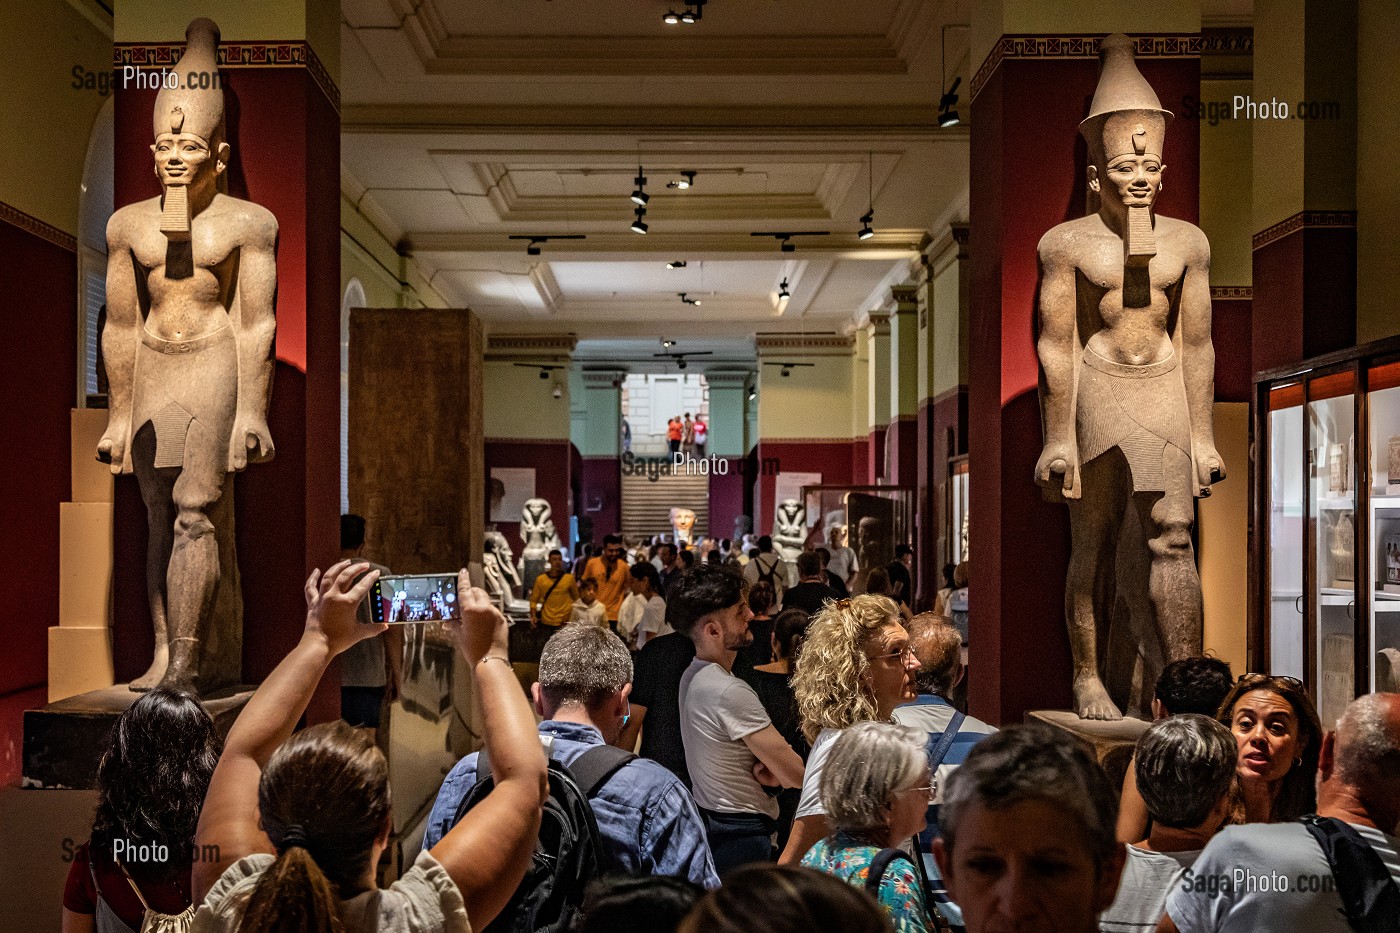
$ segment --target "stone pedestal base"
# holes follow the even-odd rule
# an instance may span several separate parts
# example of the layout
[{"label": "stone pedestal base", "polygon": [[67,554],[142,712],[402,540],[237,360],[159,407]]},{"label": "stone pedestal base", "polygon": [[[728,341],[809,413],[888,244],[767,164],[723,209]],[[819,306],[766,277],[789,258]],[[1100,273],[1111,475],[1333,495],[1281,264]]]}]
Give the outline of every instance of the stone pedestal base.
[{"label": "stone pedestal base", "polygon": [[[115,719],[142,695],[122,684],[70,697],[24,713],[23,786],[27,788],[68,789],[89,789],[95,786],[97,764],[106,748]],[[252,696],[253,687],[240,687],[223,691],[203,700],[221,735],[226,737],[234,721]]]},{"label": "stone pedestal base", "polygon": [[1137,741],[1150,723],[1139,719],[1125,718],[1117,721],[1083,720],[1076,713],[1066,710],[1034,710],[1026,714],[1026,722],[1040,722],[1066,733],[1088,746],[1116,789],[1120,788]]}]

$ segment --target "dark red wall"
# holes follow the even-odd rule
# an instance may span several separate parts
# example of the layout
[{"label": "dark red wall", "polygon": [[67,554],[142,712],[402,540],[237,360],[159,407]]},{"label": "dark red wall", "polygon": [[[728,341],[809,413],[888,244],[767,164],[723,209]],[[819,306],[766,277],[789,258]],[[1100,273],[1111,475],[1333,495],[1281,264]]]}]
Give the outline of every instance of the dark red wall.
[{"label": "dark red wall", "polygon": [[621,532],[621,457],[590,456],[582,458],[582,501],[577,505],[580,514],[592,519],[593,541],[600,545],[604,536]]},{"label": "dark red wall", "polygon": [[[1035,247],[1043,234],[1058,223],[1084,215],[1086,149],[1077,132],[1097,82],[1096,60],[1005,60],[993,73],[972,104],[970,212],[976,220],[970,231],[971,278],[969,392],[971,494],[970,701],[973,714],[995,723],[1020,721],[1027,709],[1067,707],[1070,701],[1070,658],[1064,620],[1064,579],[1068,554],[1068,524],[1066,507],[1044,502],[1033,480],[1033,468],[1043,443],[1037,394],[1038,366],[1034,344],[1038,271]],[[1159,202],[1161,213],[1195,223],[1198,215],[1198,125],[1180,119],[1169,126],[1166,144],[1167,183]],[[1199,92],[1199,60],[1140,60],[1139,68],[1166,106]]]},{"label": "dark red wall", "polygon": [[1307,358],[1356,344],[1356,228],[1304,227],[1253,250],[1253,371],[1258,371],[1295,364]]},{"label": "dark red wall", "polygon": [[[301,636],[305,611],[301,587],[311,568],[328,566],[338,556],[339,468],[339,115],[304,69],[225,69],[226,116],[233,157],[228,173],[228,194],[251,200],[271,210],[279,222],[276,367],[269,423],[277,453],[272,463],[251,466],[236,482],[236,522],[244,604],[244,681],[255,683],[264,678]],[[149,661],[152,637],[143,579],[145,519],[134,477],[118,481],[114,605],[114,631],[118,680],[140,673]],[[120,89],[116,93],[116,201],[119,206],[160,194],[149,153],[154,92]],[[324,682],[307,717],[314,721],[339,715],[332,676]]]},{"label": "dark red wall", "polygon": [[1212,304],[1212,342],[1216,357],[1215,380],[1215,397],[1218,402],[1250,402],[1252,395],[1253,362],[1252,349],[1252,301],[1248,299],[1213,299]]},{"label": "dark red wall", "polygon": [[[547,500],[551,507],[551,515],[561,542],[568,547],[571,483],[570,470],[571,444],[566,440],[485,439],[485,467],[488,478],[492,467],[532,468],[536,471],[535,482],[535,496]],[[518,516],[514,522],[496,522],[497,529],[504,534],[514,550],[516,557],[520,557],[523,545],[519,530],[520,522]],[[489,513],[486,522],[491,523]]]},{"label": "dark red wall", "polygon": [[[755,501],[754,529],[756,535],[771,534],[774,523],[776,472],[821,472],[823,484],[840,484],[863,483],[865,478],[852,473],[853,468],[859,461],[853,454],[853,447],[867,447],[866,439],[851,441],[836,440],[828,441],[811,440],[791,441],[760,439],[758,446],[758,494]],[[764,462],[777,463],[777,471],[763,469]]]},{"label": "dark red wall", "polygon": [[744,514],[745,458],[727,457],[716,459],[726,462],[729,472],[723,476],[712,472],[709,481],[709,536],[722,539],[732,537],[735,518]]},{"label": "dark red wall", "polygon": [[76,399],[76,317],[77,273],[75,252],[0,219],[0,316],[17,326],[0,369],[0,436],[8,439],[6,456],[0,459],[0,564],[14,587],[28,595],[7,600],[0,617],[5,635],[4,661],[0,665],[0,785],[18,780],[23,709],[45,702],[43,686],[47,681],[47,629],[58,624],[59,558],[59,505],[71,497],[70,414]]}]

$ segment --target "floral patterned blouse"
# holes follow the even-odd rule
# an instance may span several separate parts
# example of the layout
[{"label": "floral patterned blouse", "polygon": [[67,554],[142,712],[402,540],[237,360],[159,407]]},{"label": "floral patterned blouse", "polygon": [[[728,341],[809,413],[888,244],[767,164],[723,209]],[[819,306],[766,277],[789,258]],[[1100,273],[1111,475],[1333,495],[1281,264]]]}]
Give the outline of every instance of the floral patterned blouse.
[{"label": "floral patterned blouse", "polygon": [[[906,859],[894,859],[886,870],[880,885],[878,901],[890,918],[895,933],[929,933],[937,929],[926,904],[923,890],[912,863]],[[858,888],[865,888],[871,862],[881,850],[879,846],[869,845],[849,834],[839,833],[823,839],[811,848],[801,861],[803,865],[834,876]]]}]

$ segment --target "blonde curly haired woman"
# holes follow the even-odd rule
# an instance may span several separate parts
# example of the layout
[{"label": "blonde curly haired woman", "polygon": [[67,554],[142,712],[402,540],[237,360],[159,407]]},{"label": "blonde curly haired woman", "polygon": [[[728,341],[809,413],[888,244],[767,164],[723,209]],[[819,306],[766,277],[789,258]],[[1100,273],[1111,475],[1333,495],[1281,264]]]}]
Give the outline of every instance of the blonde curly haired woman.
[{"label": "blonde curly haired woman", "polygon": [[895,706],[915,699],[914,673],[921,667],[913,652],[896,603],[884,596],[863,595],[826,604],[813,618],[791,681],[804,733],[812,745],[795,822],[779,863],[796,864],[817,841],[828,835],[829,826],[820,796],[822,768],[836,736],[843,730],[862,721],[890,722]]}]

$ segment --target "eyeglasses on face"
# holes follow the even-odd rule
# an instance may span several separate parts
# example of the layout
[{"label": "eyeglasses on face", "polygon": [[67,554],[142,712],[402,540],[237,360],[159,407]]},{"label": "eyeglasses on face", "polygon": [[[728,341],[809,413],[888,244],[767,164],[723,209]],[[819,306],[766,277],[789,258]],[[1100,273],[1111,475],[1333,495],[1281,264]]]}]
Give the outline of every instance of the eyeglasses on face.
[{"label": "eyeglasses on face", "polygon": [[871,656],[869,660],[882,660],[916,658],[915,652],[912,646],[907,646],[901,650],[879,655]]},{"label": "eyeglasses on face", "polygon": [[936,801],[938,785],[936,780],[932,780],[928,783],[907,789],[911,792],[918,792],[927,797],[929,803],[932,804]]}]

